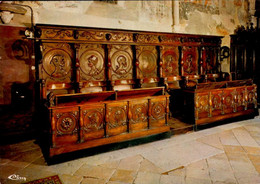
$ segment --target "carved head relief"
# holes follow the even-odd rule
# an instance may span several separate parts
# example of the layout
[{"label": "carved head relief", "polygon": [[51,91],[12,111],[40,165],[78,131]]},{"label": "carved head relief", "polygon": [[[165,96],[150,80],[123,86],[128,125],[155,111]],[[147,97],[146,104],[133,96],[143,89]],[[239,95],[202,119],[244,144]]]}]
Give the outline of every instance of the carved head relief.
[{"label": "carved head relief", "polygon": [[62,50],[52,50],[48,52],[47,52],[44,57],[43,60],[43,67],[47,74],[54,78],[62,78],[66,77],[71,69],[71,59],[69,55],[69,54]]},{"label": "carved head relief", "polygon": [[149,73],[154,71],[156,68],[156,58],[153,53],[146,51],[144,51],[140,56],[140,66],[141,70],[145,73]]}]

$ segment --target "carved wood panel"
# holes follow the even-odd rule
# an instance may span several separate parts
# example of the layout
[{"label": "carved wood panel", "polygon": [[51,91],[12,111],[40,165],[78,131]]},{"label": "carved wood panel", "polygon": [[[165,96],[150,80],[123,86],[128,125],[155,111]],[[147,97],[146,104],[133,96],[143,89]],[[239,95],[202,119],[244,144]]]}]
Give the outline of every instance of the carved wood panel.
[{"label": "carved wood panel", "polygon": [[202,74],[211,73],[216,73],[217,71],[217,63],[216,48],[214,47],[203,47],[201,51],[202,53],[201,55],[203,71],[204,73]]},{"label": "carved wood panel", "polygon": [[62,108],[53,110],[52,115],[51,129],[52,135],[52,139],[53,147],[59,146],[60,145],[72,143],[76,143],[78,141],[79,137],[78,133],[79,127],[79,111],[78,107],[71,107],[67,108]]},{"label": "carved wood panel", "polygon": [[129,101],[129,129],[130,131],[144,129],[148,128],[148,100],[146,99],[144,100],[137,100]]},{"label": "carved wood panel", "polygon": [[179,59],[179,54],[178,47],[168,46],[161,46],[160,49],[160,62],[161,72],[160,77],[164,77],[177,76],[179,75],[179,65],[178,67]]},{"label": "carved wood panel", "polygon": [[108,63],[109,77],[110,80],[116,80],[133,79],[133,55],[132,50],[130,45],[108,45],[108,55],[109,59]]},{"label": "carved wood panel", "polygon": [[209,92],[205,92],[207,93],[197,93],[195,96],[195,119],[198,120],[198,119],[208,117],[210,113],[210,108],[209,101],[210,97]]},{"label": "carved wood panel", "polygon": [[182,74],[183,76],[190,75],[197,75],[198,73],[198,51],[197,47],[182,46],[182,63],[181,61],[182,68]]},{"label": "carved wood panel", "polygon": [[95,81],[104,81],[105,79],[105,54],[104,49],[102,45],[94,44],[78,44],[77,46],[76,44],[77,52],[77,56],[79,67],[79,72],[80,76],[79,78],[79,82],[83,82],[88,81],[86,82]]},{"label": "carved wood panel", "polygon": [[83,121],[82,126],[82,137],[84,137],[84,140],[88,140],[100,138],[104,137],[105,133],[105,108],[104,104],[100,104],[94,105],[93,104],[90,106],[83,106],[81,110],[82,112],[82,117]]},{"label": "carved wood panel", "polygon": [[244,111],[245,103],[245,88],[243,87],[238,87],[240,88],[236,88],[236,92],[234,98],[235,96],[235,109],[237,112],[242,111]]},{"label": "carved wood panel", "polygon": [[223,99],[222,97],[223,105],[223,110],[224,114],[226,114],[231,113],[236,111],[235,108],[235,104],[234,97],[236,93],[235,89],[224,89],[223,92]]},{"label": "carved wood panel", "polygon": [[106,135],[108,136],[112,136],[127,132],[127,119],[128,103],[124,101],[120,102],[118,102],[106,104]]},{"label": "carved wood panel", "polygon": [[219,115],[223,114],[222,113],[222,105],[223,107],[222,101],[223,91],[221,90],[215,90],[217,91],[212,91],[210,92],[211,98],[210,104],[211,112],[210,111],[211,116],[214,116],[212,117]]},{"label": "carved wood panel", "polygon": [[136,46],[136,58],[137,58],[136,62],[137,74],[137,78],[140,79],[152,77],[158,77],[157,74],[157,62],[158,56],[157,51],[155,46]]},{"label": "carved wood panel", "polygon": [[42,60],[42,64],[40,70],[40,78],[45,80],[46,82],[50,81],[51,82],[71,82],[72,80],[72,61],[73,53],[71,48],[69,44],[61,43],[43,43],[42,46],[42,56],[43,54]]},{"label": "carved wood panel", "polygon": [[247,105],[247,109],[250,109],[257,108],[257,89],[256,85],[248,87],[247,87],[245,91],[246,91],[245,102],[246,100]]},{"label": "carved wood panel", "polygon": [[166,122],[165,120],[167,109],[167,105],[166,98],[162,98],[158,97],[159,98],[153,98],[149,99],[149,119],[150,117],[149,126],[150,128],[155,127],[157,127],[164,126]]}]

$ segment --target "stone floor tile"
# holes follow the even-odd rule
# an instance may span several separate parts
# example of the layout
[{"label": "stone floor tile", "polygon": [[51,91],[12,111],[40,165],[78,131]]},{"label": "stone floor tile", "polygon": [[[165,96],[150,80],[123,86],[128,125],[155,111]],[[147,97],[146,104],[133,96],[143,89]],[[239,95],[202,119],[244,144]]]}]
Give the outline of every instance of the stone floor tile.
[{"label": "stone floor tile", "polygon": [[212,184],[212,181],[209,179],[203,179],[188,177],[186,177],[185,180],[185,184]]},{"label": "stone floor tile", "polygon": [[228,160],[227,156],[223,153],[224,154],[220,154],[210,157],[211,158],[207,158],[208,167],[209,167],[210,174],[215,172],[219,172],[224,171],[228,173],[228,172],[232,172],[232,169]]},{"label": "stone floor tile", "polygon": [[104,179],[90,178],[86,177],[88,178],[83,178],[83,179],[80,184],[106,184],[106,181]]},{"label": "stone floor tile", "polygon": [[204,159],[199,161],[198,161],[191,164],[186,167],[186,177],[195,178],[197,179],[210,180],[208,165],[206,160]]},{"label": "stone floor tile", "polygon": [[239,145],[246,146],[259,147],[258,143],[254,140],[250,134],[244,127],[242,127],[238,128],[232,129],[232,131],[239,142],[241,144]]},{"label": "stone floor tile", "polygon": [[219,136],[219,134],[214,134],[212,135],[207,136],[203,137],[202,137],[196,140],[198,141],[213,147],[223,150],[223,145],[221,143]]},{"label": "stone floor tile", "polygon": [[255,147],[243,146],[243,148],[246,152],[246,153],[254,155],[260,155],[260,147]]},{"label": "stone floor tile", "polygon": [[258,174],[254,174],[243,172],[239,172],[241,173],[235,173],[236,181],[237,179],[238,184],[259,184],[260,182],[260,175]]},{"label": "stone floor tile", "polygon": [[129,183],[115,181],[109,181],[105,184],[127,184]]},{"label": "stone floor tile", "polygon": [[234,135],[232,131],[233,130],[229,130],[227,131],[226,131],[219,133],[220,140],[223,146],[224,145],[230,145],[237,146],[241,146],[240,144]]},{"label": "stone floor tile", "polygon": [[138,171],[141,172],[145,172],[158,173],[162,173],[163,171],[162,169],[158,167],[154,164],[148,160],[147,159],[143,159],[143,160],[140,165],[140,167]]},{"label": "stone floor tile", "polygon": [[243,126],[243,125],[237,122],[232,122],[234,123],[229,123],[218,126],[218,128],[222,129],[223,130],[228,130],[236,128]]},{"label": "stone floor tile", "polygon": [[49,172],[50,171],[62,174],[67,174],[72,175],[85,163],[83,163],[79,160],[74,160],[72,161],[64,162],[59,164],[51,165],[46,168]]},{"label": "stone floor tile", "polygon": [[75,173],[74,175],[77,176],[91,177],[92,178],[102,179],[106,181],[110,180],[109,179],[115,171],[115,169],[107,168],[99,166],[94,166],[85,164],[79,168]]},{"label": "stone floor tile", "polygon": [[139,169],[140,165],[141,161],[142,162],[144,158],[142,156],[138,155],[137,155],[135,156],[134,156],[122,159],[119,164],[118,167],[118,169],[125,170],[137,171]]},{"label": "stone floor tile", "polygon": [[63,184],[80,184],[83,179],[83,177],[81,176],[76,176],[65,174],[59,174],[59,177]]},{"label": "stone floor tile", "polygon": [[160,179],[161,175],[160,174],[145,172],[138,172],[136,179],[134,180],[134,184],[160,184]]},{"label": "stone floor tile", "polygon": [[137,174],[137,172],[136,171],[124,170],[119,169],[115,171],[112,176],[109,180],[110,181],[128,183],[132,183],[134,180]]},{"label": "stone floor tile", "polygon": [[240,146],[227,145],[223,145],[225,153],[246,153],[242,146],[238,145]]},{"label": "stone floor tile", "polygon": [[197,132],[201,135],[206,136],[215,134],[219,133],[223,131],[223,129],[216,127],[212,128],[210,128],[202,130],[200,130]]},{"label": "stone floor tile", "polygon": [[180,176],[170,175],[161,175],[160,182],[158,183],[163,184],[185,184],[185,182],[184,177]]},{"label": "stone floor tile", "polygon": [[116,161],[107,162],[103,164],[99,165],[99,166],[107,168],[116,169],[117,169],[120,162],[120,160],[116,160]]},{"label": "stone floor tile", "polygon": [[234,172],[243,173],[250,173],[257,174],[257,172],[254,166],[250,160],[248,158],[244,157],[239,157],[233,156],[232,158],[232,155],[229,159],[230,164]]},{"label": "stone floor tile", "polygon": [[175,176],[179,176],[184,178],[186,175],[186,167],[182,166],[182,167],[175,169],[171,171],[168,171],[167,174],[170,175]]},{"label": "stone floor tile", "polygon": [[247,125],[243,127],[245,128],[245,129],[250,132],[257,132],[259,135],[260,131],[260,126],[248,125]]},{"label": "stone floor tile", "polygon": [[249,154],[248,156],[250,160],[254,166],[257,172],[260,174],[260,155],[251,155]]},{"label": "stone floor tile", "polygon": [[2,165],[0,168],[0,178],[2,178],[4,180],[8,179],[9,176],[15,174],[19,173],[17,172],[19,171],[23,169],[24,168],[14,166],[12,165]]},{"label": "stone floor tile", "polygon": [[237,182],[234,175],[232,171],[222,170],[215,170],[210,169],[210,175],[211,179],[213,182],[214,183],[219,183],[217,182],[222,183],[222,182],[225,183],[237,183]]}]

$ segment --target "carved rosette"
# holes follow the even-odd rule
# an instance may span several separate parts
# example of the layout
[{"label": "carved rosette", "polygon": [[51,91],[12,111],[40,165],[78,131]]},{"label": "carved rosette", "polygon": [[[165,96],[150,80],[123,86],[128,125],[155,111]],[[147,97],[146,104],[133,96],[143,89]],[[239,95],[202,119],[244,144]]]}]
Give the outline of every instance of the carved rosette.
[{"label": "carved rosette", "polygon": [[107,117],[108,129],[113,129],[119,127],[128,125],[127,124],[127,105],[123,105],[125,106],[118,106],[112,107],[108,107],[107,112]]},{"label": "carved rosette", "polygon": [[136,63],[137,69],[137,78],[139,79],[153,77],[157,77],[157,59],[158,57],[157,52],[155,46],[136,46],[137,59]]},{"label": "carved rosette", "polygon": [[69,82],[71,81],[72,71],[72,51],[69,45],[68,44],[58,43],[43,43],[42,48],[43,57],[42,62],[42,69],[40,74],[40,78],[45,80],[46,81],[50,80],[60,82]]},{"label": "carved rosette", "polygon": [[47,29],[43,28],[42,31],[42,33],[41,38],[44,39],[44,38],[51,39],[73,39],[73,30],[61,29]]},{"label": "carved rosette", "polygon": [[177,76],[179,75],[178,69],[178,65],[179,57],[178,47],[175,47],[163,46],[159,49],[161,50],[161,54],[160,59],[161,57],[161,63],[160,63],[162,70],[162,76],[160,77],[164,77]]},{"label": "carved rosette", "polygon": [[223,105],[224,109],[233,108],[235,107],[235,102],[234,102],[236,91],[237,90],[232,90],[234,91],[224,91],[223,101]]},{"label": "carved rosette", "polygon": [[105,74],[104,59],[105,55],[104,50],[101,45],[81,44],[80,45],[78,51],[77,50],[79,57],[80,77],[80,81],[96,81],[105,80]]},{"label": "carved rosette", "polygon": [[109,79],[112,80],[128,79],[132,79],[133,77],[133,54],[131,48],[131,46],[125,45],[109,45],[108,48],[109,55],[109,59],[111,63],[109,63]]},{"label": "carved rosette", "polygon": [[85,132],[89,132],[98,131],[104,129],[104,108],[101,108],[97,109],[83,110],[83,119],[84,123],[83,125],[83,129]]},{"label": "carved rosette", "polygon": [[57,134],[60,135],[69,135],[77,133],[78,130],[77,127],[79,116],[79,115],[78,111],[72,111],[74,112],[57,113],[55,117],[55,119],[57,130]]},{"label": "carved rosette", "polygon": [[152,102],[151,105],[151,120],[155,120],[153,121],[159,120],[163,120],[165,118],[166,108],[166,102],[164,101],[160,101],[162,102]]},{"label": "carved rosette", "polygon": [[132,116],[130,120],[130,123],[134,124],[137,123],[143,122],[147,122],[148,105],[147,101],[146,103],[136,104],[132,104],[130,105],[130,109]]},{"label": "carved rosette", "polygon": [[182,49],[182,57],[183,65],[182,63],[183,71],[183,75],[194,75],[198,74],[198,49],[195,47],[191,47],[183,46]]}]

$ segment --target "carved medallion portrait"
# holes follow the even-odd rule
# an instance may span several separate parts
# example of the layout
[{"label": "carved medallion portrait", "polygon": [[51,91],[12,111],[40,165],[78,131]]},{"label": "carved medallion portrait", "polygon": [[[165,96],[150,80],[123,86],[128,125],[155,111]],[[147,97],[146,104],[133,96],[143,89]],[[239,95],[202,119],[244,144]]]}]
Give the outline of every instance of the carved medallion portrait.
[{"label": "carved medallion portrait", "polygon": [[172,52],[164,52],[166,53],[162,56],[163,64],[163,71],[165,76],[171,76],[178,75],[178,57],[176,53]]},{"label": "carved medallion portrait", "polygon": [[157,63],[156,57],[152,52],[148,51],[144,51],[140,54],[139,59],[140,65],[139,63],[140,68],[143,73],[143,74],[147,74],[152,73],[155,71],[156,71]]},{"label": "carved medallion portrait", "polygon": [[44,58],[43,59],[43,68],[48,75],[53,78],[64,78],[70,73],[71,69],[71,58],[68,53],[62,50],[58,49],[54,50],[51,50],[45,54]]},{"label": "carved medallion portrait", "polygon": [[112,71],[116,74],[120,76],[122,76],[126,75],[131,71],[132,67],[132,58],[127,52],[123,51],[118,51],[113,54],[111,58],[112,66]]},{"label": "carved medallion portrait", "polygon": [[97,76],[103,71],[104,65],[103,59],[102,55],[98,52],[94,50],[87,50],[81,55],[80,60],[80,67],[82,71],[85,75],[93,77]]},{"label": "carved medallion portrait", "polygon": [[194,75],[198,74],[198,52],[197,48],[193,47],[184,47],[183,50],[183,61],[184,61],[183,65],[184,71],[184,75]]}]

